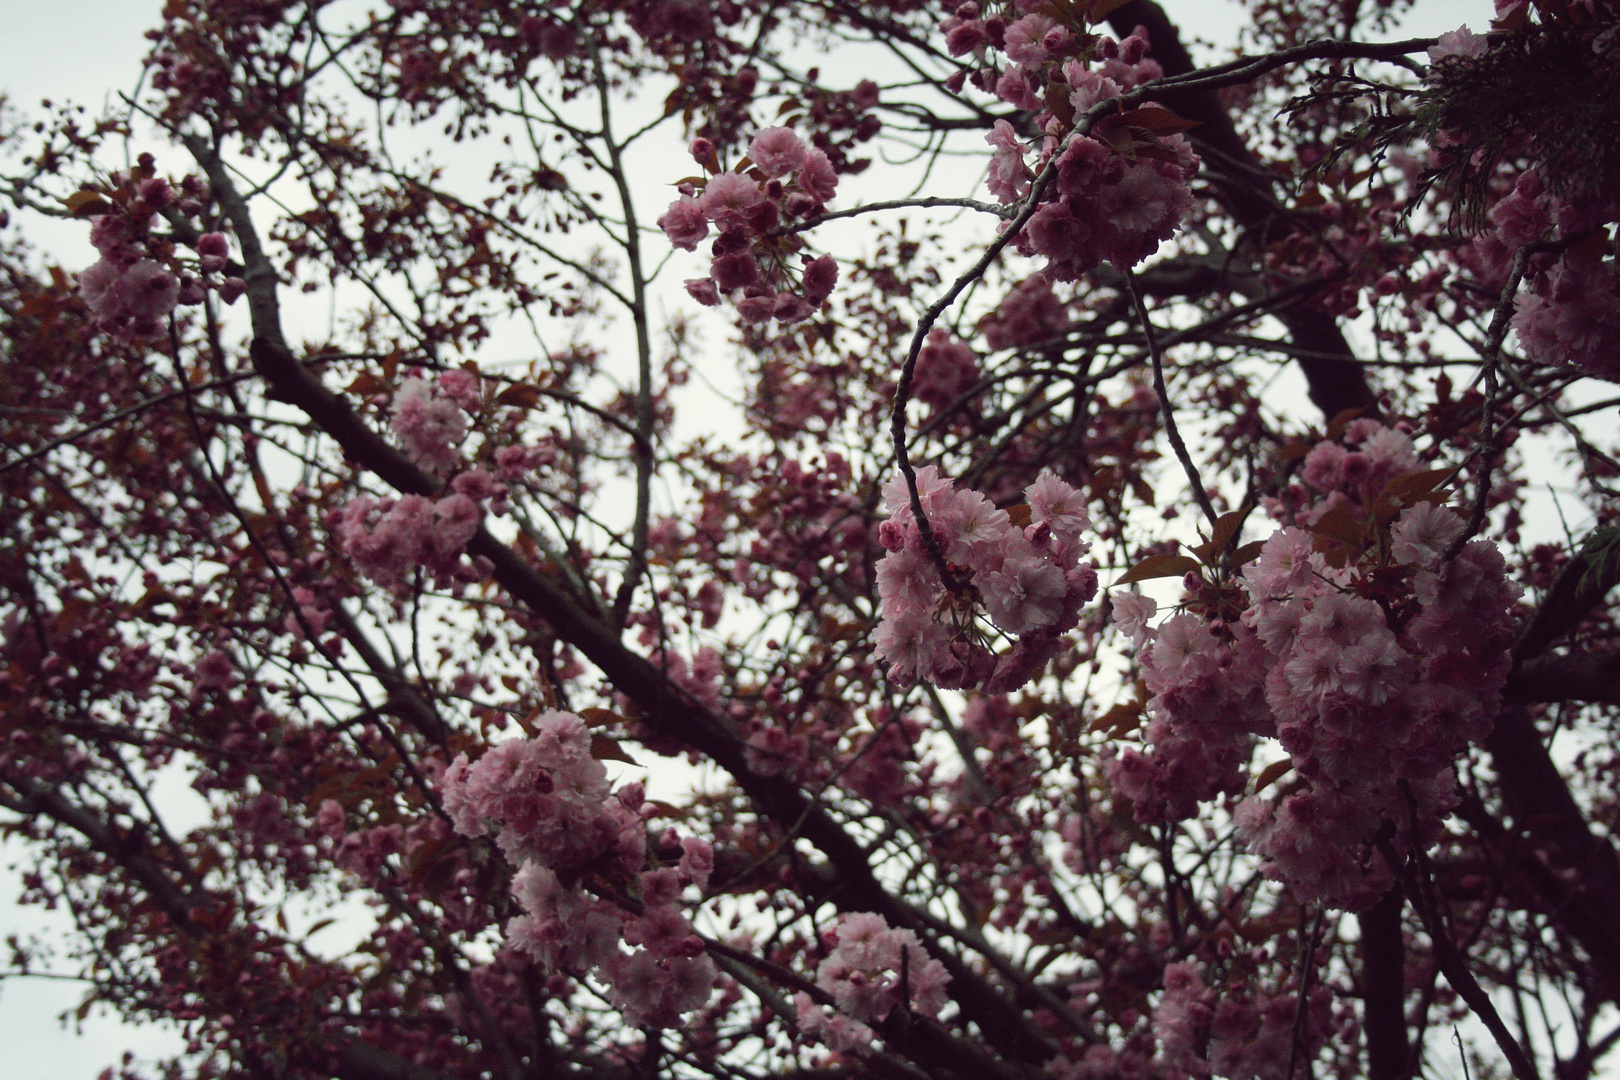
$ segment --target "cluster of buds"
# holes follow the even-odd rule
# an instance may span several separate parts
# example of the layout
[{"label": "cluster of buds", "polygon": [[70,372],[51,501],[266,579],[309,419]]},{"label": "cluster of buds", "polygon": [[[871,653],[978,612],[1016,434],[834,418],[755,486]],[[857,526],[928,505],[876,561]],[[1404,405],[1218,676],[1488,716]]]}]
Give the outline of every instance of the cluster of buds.
[{"label": "cluster of buds", "polygon": [[718,305],[723,297],[731,299],[743,320],[753,323],[802,321],[815,313],[831,293],[837,279],[837,266],[830,255],[805,260],[797,268],[790,261],[804,246],[791,225],[818,216],[836,192],[838,177],[825,151],[806,144],[788,127],[761,130],[752,140],[748,154],[733,170],[721,170],[715,145],[707,138],[694,139],[689,150],[708,175],[684,179],[677,186],[681,195],[657,221],[675,247],[691,252],[715,229],[710,276],[686,281],[687,293],[706,306]]},{"label": "cluster of buds", "polygon": [[[196,233],[194,222],[203,215],[207,192],[202,180],[188,174],[177,188],[156,172],[152,155],[143,153],[128,174],[116,175],[104,188],[81,190],[66,201],[73,214],[91,218],[91,240],[102,258],[79,275],[79,288],[95,328],[126,344],[161,332],[166,318],[176,306],[202,304],[208,291],[215,291],[226,304],[233,303],[246,290],[242,277],[229,274],[229,246],[222,232]],[[184,255],[176,242],[177,235],[193,235],[194,259]],[[166,233],[154,231],[160,222],[172,225]]]}]

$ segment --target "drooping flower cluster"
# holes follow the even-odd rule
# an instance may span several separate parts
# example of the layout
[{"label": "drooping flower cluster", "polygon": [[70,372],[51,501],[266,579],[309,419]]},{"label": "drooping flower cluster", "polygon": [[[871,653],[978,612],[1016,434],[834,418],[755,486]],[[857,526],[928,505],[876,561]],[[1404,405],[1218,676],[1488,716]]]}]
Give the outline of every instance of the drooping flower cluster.
[{"label": "drooping flower cluster", "polygon": [[[1016,240],[1021,253],[1046,257],[1046,273],[1056,280],[1074,280],[1104,260],[1128,267],[1151,255],[1172,234],[1193,204],[1188,182],[1196,173],[1199,162],[1178,131],[1187,125],[1159,106],[1137,109],[1101,119],[1085,135],[1072,135],[1076,116],[1164,73],[1147,55],[1148,39],[1141,29],[1120,43],[1105,35],[1078,35],[1047,12],[1019,3],[1022,16],[1010,22],[998,16],[982,17],[979,4],[968,2],[942,23],[947,47],[953,55],[1002,53],[1004,60],[992,92],[1015,108],[1036,113],[1036,124],[1045,136],[1039,147],[1021,142],[1009,121],[999,120],[985,139],[994,149],[987,182],[992,194],[1006,204],[1026,197],[1035,174],[1056,157],[1057,183]],[[991,90],[991,68],[975,72],[976,84]],[[1025,159],[1038,148],[1034,166]]]},{"label": "drooping flower cluster", "polygon": [[811,317],[831,293],[837,278],[837,265],[830,255],[807,260],[795,270],[787,259],[803,247],[795,234],[779,232],[784,223],[819,215],[836,192],[838,176],[828,155],[818,147],[808,146],[788,127],[762,129],[750,143],[747,171],[720,171],[715,144],[703,137],[692,141],[691,154],[711,175],[700,185],[689,181],[680,185],[681,195],[656,222],[676,248],[691,251],[708,236],[711,223],[719,233],[711,246],[710,276],[686,281],[688,295],[710,307],[729,297],[745,321],[793,323]]},{"label": "drooping flower cluster", "polygon": [[[1604,254],[1604,244],[1588,241],[1554,253],[1535,254],[1526,261],[1525,288],[1517,295],[1512,327],[1527,358],[1541,363],[1578,367],[1600,377],[1620,382],[1620,271]],[[1620,216],[1620,205],[1608,206],[1590,195],[1567,201],[1547,191],[1538,173],[1531,171],[1521,175],[1510,192],[1489,210],[1489,226],[1458,258],[1494,293],[1506,283],[1514,258],[1522,248],[1551,239],[1574,240],[1585,234],[1601,238],[1601,227]]]},{"label": "drooping flower cluster", "polygon": [[[890,677],[900,683],[921,679],[949,688],[981,687],[992,693],[1007,692],[1029,681],[1061,648],[1061,634],[1077,624],[1080,608],[1096,594],[1097,576],[1094,566],[1079,561],[1091,548],[1079,535],[1090,524],[1083,494],[1047,471],[1026,489],[1028,523],[1021,525],[977,491],[958,489],[932,465],[916,472],[922,509],[960,588],[954,592],[944,583],[913,516],[907,484],[898,477],[884,487],[885,504],[891,516],[880,528],[879,539],[888,552],[877,568],[882,617],[876,632],[876,654],[888,663]],[[986,646],[977,624],[981,606],[995,626],[1017,642],[999,657]]]},{"label": "drooping flower cluster", "polygon": [[1393,470],[1415,461],[1405,435],[1369,421],[1357,421],[1346,436],[1358,449],[1323,442],[1305,459],[1305,479],[1328,493],[1327,507],[1300,516],[1313,526],[1278,529],[1232,588],[1195,582],[1188,610],[1141,634],[1153,639],[1143,652],[1144,678],[1150,691],[1149,757],[1127,750],[1110,764],[1110,778],[1146,820],[1191,817],[1198,801],[1241,792],[1254,736],[1274,737],[1288,754],[1294,776],[1273,799],[1252,793],[1235,810],[1240,831],[1274,874],[1301,896],[1351,908],[1373,903],[1393,884],[1392,870],[1373,842],[1387,836],[1398,850],[1430,843],[1453,793],[1452,763],[1467,745],[1487,735],[1509,670],[1516,589],[1494,544],[1474,539],[1447,562],[1442,557],[1463,533],[1463,521],[1432,494],[1436,476]]},{"label": "drooping flower cluster", "polygon": [[[462,469],[436,498],[410,494],[395,500],[359,495],[335,517],[334,528],[345,551],[367,577],[382,584],[397,586],[406,583],[415,569],[427,570],[439,582],[478,580],[480,568],[462,561],[462,553],[482,522],[486,508],[500,514],[507,509],[509,488],[480,465]],[[482,397],[478,376],[458,369],[441,373],[435,383],[417,375],[405,379],[393,396],[390,425],[410,461],[441,480],[465,463],[459,448],[469,429],[468,408],[477,409]],[[494,464],[503,475],[518,476],[541,451],[509,446],[495,451]]]},{"label": "drooping flower cluster", "polygon": [[[1456,255],[1493,293],[1504,285],[1515,256],[1525,253],[1523,290],[1517,295],[1512,325],[1526,357],[1540,363],[1581,368],[1599,377],[1620,382],[1620,273],[1608,235],[1620,217],[1620,202],[1610,181],[1617,159],[1608,119],[1595,123],[1585,113],[1589,102],[1611,100],[1620,62],[1620,40],[1611,3],[1535,4],[1535,23],[1529,0],[1505,0],[1497,5],[1496,33],[1485,39],[1462,28],[1430,50],[1432,95],[1445,127],[1438,132],[1431,161],[1436,174],[1453,178],[1467,207],[1499,183],[1505,166],[1532,163],[1489,211],[1489,229]],[[1527,91],[1513,83],[1519,71],[1558,71],[1556,82],[1578,89],[1556,93]],[[1508,153],[1491,140],[1512,129]]]},{"label": "drooping flower cluster", "polygon": [[[1213,1075],[1238,1080],[1283,1080],[1300,1056],[1313,1056],[1330,1030],[1331,990],[1318,985],[1302,1000],[1296,988],[1275,995],[1233,985],[1218,989],[1205,984],[1194,961],[1167,964],[1163,973],[1164,990],[1153,1011],[1153,1030],[1160,1044],[1153,1074],[1177,1080]],[[1303,1055],[1298,1044],[1302,1035],[1307,1046]],[[1305,1017],[1298,1016],[1301,1003],[1305,1006]]]},{"label": "drooping flower cluster", "polygon": [[451,579],[462,570],[461,557],[468,541],[476,534],[484,513],[475,500],[456,490],[436,500],[413,494],[394,499],[379,499],[366,495],[357,496],[337,517],[336,531],[345,551],[366,576],[385,585],[405,582],[416,567],[428,571],[439,581]]},{"label": "drooping flower cluster", "polygon": [[[1043,204],[1018,236],[1018,247],[1022,253],[1046,257],[1047,271],[1056,281],[1074,280],[1105,260],[1127,268],[1152,255],[1175,231],[1193,203],[1188,182],[1197,173],[1198,161],[1179,134],[1161,139],[1167,156],[1137,155],[1134,161],[1118,152],[1109,142],[1111,122],[1103,121],[1090,135],[1072,138],[1057,157],[1056,198]],[[1079,83],[1075,96],[1098,100],[1120,96],[1121,86],[1074,63],[1070,78]]]},{"label": "drooping flower cluster", "polygon": [[202,213],[205,187],[196,176],[185,176],[178,189],[156,173],[153,156],[142,153],[136,167],[126,174],[116,175],[106,191],[82,191],[74,197],[85,206],[104,209],[91,218],[91,241],[102,257],[79,275],[79,289],[96,329],[126,343],[161,333],[164,319],[178,306],[203,303],[206,291],[215,289],[226,303],[233,303],[246,288],[240,276],[222,276],[229,266],[227,237],[217,232],[204,233],[193,243],[198,257],[193,264],[179,259],[172,239],[151,231],[161,212],[194,219]]},{"label": "drooping flower cluster", "polygon": [[868,1025],[882,1023],[897,1007],[914,1014],[936,1017],[946,1002],[945,986],[950,979],[941,963],[928,955],[912,930],[890,928],[881,914],[847,913],[840,917],[833,949],[817,968],[816,985],[834,998],[836,1011],[828,1011],[804,991],[795,995],[798,1024],[802,1032],[815,1036],[837,1051],[857,1051],[870,1045],[875,1035]]},{"label": "drooping flower cluster", "polygon": [[[524,912],[506,925],[508,943],[547,970],[584,976],[593,972],[608,985],[610,998],[634,1026],[674,1027],[681,1014],[701,1006],[714,984],[715,970],[680,905],[684,887],[705,888],[713,866],[712,850],[704,840],[686,839],[678,865],[645,870],[647,839],[641,815],[642,787],[635,783],[612,793],[604,765],[591,754],[591,735],[581,717],[552,709],[534,720],[534,737],[495,745],[475,762],[460,754],[443,774],[444,806],[459,833],[472,839],[492,834],[506,859],[520,866],[511,887]],[[581,885],[586,879],[599,883],[595,896]]]},{"label": "drooping flower cluster", "polygon": [[1577,248],[1569,250],[1549,269],[1533,277],[1531,290],[1520,294],[1513,325],[1526,356],[1539,362],[1584,368],[1588,373],[1613,381],[1620,381],[1620,267],[1596,253]]}]

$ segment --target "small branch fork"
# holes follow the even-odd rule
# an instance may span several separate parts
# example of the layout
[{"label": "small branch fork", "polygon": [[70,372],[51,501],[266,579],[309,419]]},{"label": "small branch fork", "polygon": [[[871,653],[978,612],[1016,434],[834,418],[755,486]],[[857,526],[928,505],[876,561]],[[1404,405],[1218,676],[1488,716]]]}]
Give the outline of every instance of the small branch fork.
[{"label": "small branch fork", "polygon": [[1477,453],[1479,458],[1476,494],[1466,528],[1444,553],[1443,562],[1450,562],[1484,526],[1496,452],[1495,409],[1498,389],[1497,368],[1501,358],[1501,351],[1515,307],[1515,301],[1532,256],[1543,253],[1563,251],[1586,238],[1590,231],[1570,237],[1524,245],[1515,253],[1507,280],[1499,296],[1481,355],[1484,390]]},{"label": "small branch fork", "polygon": [[1449,563],[1483,527],[1491,484],[1495,446],[1494,415],[1498,385],[1497,366],[1514,307],[1514,302],[1533,248],[1527,246],[1519,249],[1514,257],[1508,278],[1495,308],[1482,356],[1484,391],[1482,406],[1478,452],[1479,458],[1476,495],[1467,526],[1444,553],[1443,562]]},{"label": "small branch fork", "polygon": [[[1378,848],[1391,867],[1402,879],[1408,898],[1419,915],[1432,944],[1432,952],[1437,965],[1453,988],[1489,1030],[1508,1062],[1516,1080],[1541,1080],[1534,1063],[1508,1029],[1488,995],[1469,971],[1466,958],[1457,948],[1442,918],[1426,856],[1414,839],[1412,855],[1402,860],[1388,837],[1378,839]],[[1406,797],[1413,837],[1417,832],[1416,806],[1405,780],[1400,784]]]},{"label": "small branch fork", "polygon": [[[905,410],[910,401],[917,360],[926,337],[943,312],[980,276],[1031,219],[1056,177],[1057,163],[1070,142],[1085,136],[1106,116],[1127,110],[1144,101],[1173,92],[1210,91],[1247,82],[1278,67],[1310,59],[1357,58],[1394,61],[1434,45],[1437,39],[1422,38],[1390,43],[1364,43],[1323,40],[1253,58],[1241,59],[1207,69],[1148,82],[1118,97],[1100,101],[1078,117],[1072,129],[1053,152],[1002,232],[986,246],[980,257],[927,308],[918,321],[900,371],[890,425],[897,465],[907,484],[911,508],[925,548],[948,589],[957,593],[963,584],[947,564],[939,539],[924,512],[906,441]],[[1206,496],[1199,502],[1213,522],[1215,516]],[[1200,484],[1194,479],[1194,490],[1202,491]]]},{"label": "small branch fork", "polygon": [[1127,267],[1124,271],[1125,280],[1139,322],[1142,328],[1151,360],[1155,390],[1164,418],[1167,436],[1186,475],[1196,500],[1212,527],[1217,520],[1218,515],[1204,486],[1199,472],[1180,434],[1174,416],[1174,408],[1168,393],[1163,372],[1162,354],[1150,319],[1134,275]]}]

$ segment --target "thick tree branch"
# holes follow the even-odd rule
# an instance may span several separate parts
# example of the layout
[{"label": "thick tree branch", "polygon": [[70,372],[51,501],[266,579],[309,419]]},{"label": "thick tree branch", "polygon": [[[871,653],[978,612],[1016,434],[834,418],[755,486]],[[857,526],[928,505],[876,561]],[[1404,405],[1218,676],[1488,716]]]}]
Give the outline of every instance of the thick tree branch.
[{"label": "thick tree branch", "polygon": [[1620,581],[1620,558],[1613,557],[1620,548],[1620,526],[1611,526],[1594,531],[1560,572],[1553,585],[1523,629],[1514,650],[1515,661],[1519,666],[1540,655],[1562,637],[1580,624]]},{"label": "thick tree branch", "polygon": [[1404,904],[1401,892],[1397,887],[1372,908],[1359,914],[1360,948],[1362,962],[1361,985],[1364,1007],[1362,1028],[1367,1052],[1368,1080],[1401,1080],[1409,1074],[1410,1056],[1405,1009],[1405,949],[1401,917]]},{"label": "thick tree branch", "polygon": [[[1215,182],[1219,199],[1261,249],[1287,226],[1272,189],[1273,181],[1236,130],[1215,91],[1209,88],[1166,89],[1154,97],[1175,113],[1200,124],[1188,133],[1201,154],[1218,158],[1228,165]],[[1296,358],[1307,380],[1312,401],[1329,418],[1347,409],[1362,409],[1369,416],[1377,411],[1377,399],[1334,317],[1317,309],[1295,305],[1277,312],[1301,354]],[[1181,42],[1178,31],[1160,5],[1149,0],[1131,0],[1108,16],[1116,35],[1127,36],[1138,26],[1146,28],[1153,58],[1163,67],[1166,79],[1194,73],[1194,63]]]},{"label": "thick tree branch", "polygon": [[[708,757],[731,776],[758,808],[791,836],[802,836],[824,854],[838,881],[828,898],[841,910],[880,913],[893,925],[919,929],[907,906],[878,882],[865,851],[825,810],[796,787],[750,769],[742,740],[709,710],[673,684],[664,671],[623,644],[620,634],[550,574],[545,574],[482,527],[467,545],[468,554],[490,560],[492,575],[507,593],[539,616],[602,671],[608,682],[637,706],[649,727]],[[253,334],[252,361],[274,396],[300,409],[339,444],[349,458],[404,494],[433,495],[440,485],[378,434],[295,357],[287,345],[280,321],[277,274],[263,251],[249,211],[216,153],[200,138],[183,139],[209,177],[210,184],[232,224],[242,250]],[[932,950],[952,973],[951,994],[999,1053],[1014,1060],[1043,1061],[1056,1050],[1015,1003],[943,949]]]},{"label": "thick tree branch", "polygon": [[[1594,969],[1601,973],[1597,989],[1609,1000],[1620,1001],[1620,859],[1610,841],[1593,835],[1562,774],[1552,761],[1528,709],[1511,705],[1498,715],[1495,727],[1486,744],[1498,771],[1498,783],[1505,806],[1517,828],[1528,834],[1553,873],[1534,878],[1555,922],[1576,939],[1592,958]],[[1558,880],[1560,871],[1575,871],[1573,881],[1567,887]]]},{"label": "thick tree branch", "polygon": [[1510,676],[1504,695],[1506,700],[1517,703],[1557,702],[1576,702],[1620,704],[1620,653],[1587,651],[1563,655],[1539,657],[1520,664]]},{"label": "thick tree branch", "polygon": [[120,865],[166,915],[175,928],[188,935],[201,933],[193,918],[194,900],[162,865],[147,854],[139,837],[120,832],[110,823],[66,798],[57,788],[33,778],[18,778],[5,781],[17,793],[16,797],[0,796],[0,807],[25,816],[44,816],[79,833],[97,851]]}]

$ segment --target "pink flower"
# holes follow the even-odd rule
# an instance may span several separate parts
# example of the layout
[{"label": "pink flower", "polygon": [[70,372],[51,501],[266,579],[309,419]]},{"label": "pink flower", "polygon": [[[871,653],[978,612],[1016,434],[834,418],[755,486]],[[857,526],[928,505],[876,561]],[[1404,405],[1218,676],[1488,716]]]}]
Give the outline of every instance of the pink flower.
[{"label": "pink flower", "polygon": [[818,148],[812,147],[807,151],[804,163],[797,173],[796,182],[800,190],[811,196],[818,203],[823,204],[830,201],[835,195],[838,182],[837,174],[825,152]]},{"label": "pink flower", "polygon": [[679,864],[679,874],[700,890],[707,889],[709,880],[714,868],[714,852],[709,842],[700,838],[688,838],[683,841],[683,851]]},{"label": "pink flower", "polygon": [[1438,43],[1428,49],[1428,56],[1431,64],[1453,57],[1471,58],[1483,55],[1487,49],[1488,43],[1486,39],[1474,33],[1464,24],[1459,29],[1439,35]]},{"label": "pink flower", "polygon": [[756,182],[750,178],[734,172],[726,172],[713,177],[708,182],[701,197],[695,201],[702,212],[722,228],[746,227],[750,212],[765,199]]},{"label": "pink flower", "polygon": [[1397,563],[1433,570],[1440,557],[1463,532],[1465,524],[1452,510],[1426,502],[1420,502],[1402,512],[1390,531],[1391,555]]},{"label": "pink flower", "polygon": [[926,612],[902,610],[897,612],[885,612],[874,636],[874,651],[876,656],[888,664],[889,677],[898,684],[906,685],[950,659],[949,638],[944,629]]},{"label": "pink flower", "polygon": [[1029,111],[1035,111],[1041,108],[1043,103],[1028,75],[1023,71],[1015,67],[1003,72],[996,82],[995,91],[997,97],[1018,109]]},{"label": "pink flower", "polygon": [[1059,478],[1047,468],[1041,472],[1036,481],[1026,489],[1025,496],[1031,509],[1033,521],[1048,525],[1054,533],[1069,538],[1074,538],[1091,524],[1085,496],[1080,491]]},{"label": "pink flower", "polygon": [[[754,284],[759,278],[759,268],[752,255],[745,253],[722,255],[715,259],[712,266],[712,275],[718,289],[722,292],[728,292]],[[765,317],[769,318],[771,310],[765,310]]]},{"label": "pink flower", "polygon": [[930,332],[918,356],[912,387],[913,394],[917,399],[939,410],[954,404],[974,387],[980,377],[977,356],[969,346],[951,339],[945,330],[936,328]]},{"label": "pink flower", "polygon": [[460,459],[456,448],[465,437],[467,430],[467,416],[453,400],[439,396],[424,378],[411,378],[403,382],[394,397],[390,427],[400,439],[408,456],[419,466],[440,477],[451,471]]},{"label": "pink flower", "polygon": [[1131,638],[1138,649],[1151,632],[1147,625],[1157,612],[1157,605],[1154,599],[1134,591],[1113,594],[1111,601],[1114,623],[1122,633]]},{"label": "pink flower", "polygon": [[1053,51],[1046,44],[1047,35],[1054,29],[1062,29],[1051,16],[1043,14],[1028,14],[1013,23],[1006,28],[1004,50],[1009,60],[1017,64],[1033,66],[1040,64],[1051,58]]},{"label": "pink flower", "polygon": [[767,177],[778,177],[797,170],[805,164],[806,148],[800,137],[787,127],[774,127],[765,129],[756,134],[750,143],[749,156]]},{"label": "pink flower", "polygon": [[1271,599],[1285,596],[1309,582],[1316,564],[1312,559],[1314,544],[1312,534],[1303,529],[1290,528],[1276,531],[1265,543],[1258,559],[1243,570],[1243,580],[1246,588],[1255,599]]},{"label": "pink flower", "polygon": [[818,306],[826,300],[833,290],[838,276],[837,264],[831,255],[823,255],[806,263],[802,277],[802,286],[805,298],[810,303]]},{"label": "pink flower", "polygon": [[1159,627],[1156,638],[1149,646],[1146,655],[1150,687],[1185,683],[1215,671],[1218,660],[1217,642],[1206,624],[1191,615],[1174,615]]},{"label": "pink flower", "polygon": [[1004,203],[1011,203],[1022,197],[1028,192],[1033,175],[1025,160],[1027,147],[1019,141],[1010,122],[998,119],[985,139],[995,150],[990,163],[987,185],[994,196]]},{"label": "pink flower", "polygon": [[122,341],[127,342],[159,333],[163,320],[175,307],[180,295],[180,280],[158,263],[149,259],[140,259],[124,267],[105,256],[102,260],[85,271],[80,277],[80,288],[96,328]]},{"label": "pink flower", "polygon": [[1067,588],[1062,572],[1048,561],[1031,557],[1007,560],[999,571],[976,577],[986,609],[999,626],[1011,633],[1021,634],[1056,622],[1062,610],[1062,604]]},{"label": "pink flower", "polygon": [[679,249],[691,251],[708,235],[709,227],[703,208],[697,199],[683,196],[673,203],[657,221],[658,226],[664,231],[672,244]]},{"label": "pink flower", "polygon": [[717,306],[720,302],[720,296],[716,285],[712,278],[688,279],[684,283],[685,289],[689,296],[703,306]]}]

